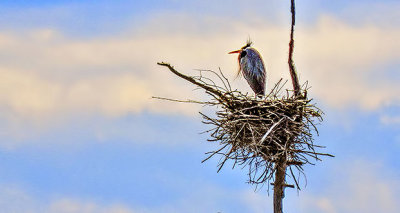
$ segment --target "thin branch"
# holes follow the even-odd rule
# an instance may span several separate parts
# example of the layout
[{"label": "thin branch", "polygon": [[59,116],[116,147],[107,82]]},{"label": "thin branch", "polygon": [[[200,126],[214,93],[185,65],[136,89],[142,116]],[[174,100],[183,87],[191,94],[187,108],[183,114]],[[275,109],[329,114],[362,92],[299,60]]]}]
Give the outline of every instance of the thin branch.
[{"label": "thin branch", "polygon": [[299,82],[298,77],[293,59],[294,45],[294,36],[295,16],[295,0],[291,0],[291,30],[290,34],[289,51],[289,55],[288,59],[289,69],[292,81],[294,92],[295,95],[298,96],[300,95],[300,86]]},{"label": "thin branch", "polygon": [[174,69],[174,67],[167,63],[161,62],[157,62],[158,65],[167,67],[171,72],[180,77],[202,88],[209,92],[210,92],[217,96],[226,102],[228,102],[227,98],[223,95],[220,91],[206,85],[198,82],[192,77],[187,76],[181,73]]}]

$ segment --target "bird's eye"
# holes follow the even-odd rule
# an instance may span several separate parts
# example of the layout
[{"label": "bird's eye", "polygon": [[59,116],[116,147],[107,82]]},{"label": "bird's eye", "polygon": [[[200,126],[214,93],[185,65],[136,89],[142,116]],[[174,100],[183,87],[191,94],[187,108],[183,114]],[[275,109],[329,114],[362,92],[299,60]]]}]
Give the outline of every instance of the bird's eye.
[{"label": "bird's eye", "polygon": [[242,51],[240,57],[242,58],[246,56],[247,54],[247,52],[246,51]]}]

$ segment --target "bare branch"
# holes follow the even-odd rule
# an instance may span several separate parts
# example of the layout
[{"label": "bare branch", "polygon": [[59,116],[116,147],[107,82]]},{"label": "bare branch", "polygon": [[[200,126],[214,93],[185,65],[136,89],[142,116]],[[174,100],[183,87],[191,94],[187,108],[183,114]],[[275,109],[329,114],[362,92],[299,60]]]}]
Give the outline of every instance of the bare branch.
[{"label": "bare branch", "polygon": [[219,91],[213,88],[208,86],[205,84],[200,83],[197,81],[192,77],[187,76],[175,70],[174,67],[167,63],[162,62],[160,63],[159,61],[158,65],[167,67],[171,72],[180,77],[200,87],[213,94],[214,94],[223,100],[226,101],[226,97]]},{"label": "bare branch", "polygon": [[297,73],[296,70],[293,59],[294,45],[294,36],[295,16],[295,0],[291,0],[291,12],[292,16],[291,21],[292,22],[291,25],[290,40],[289,45],[289,55],[288,59],[289,69],[292,81],[294,92],[296,96],[299,96],[300,94],[300,86]]}]

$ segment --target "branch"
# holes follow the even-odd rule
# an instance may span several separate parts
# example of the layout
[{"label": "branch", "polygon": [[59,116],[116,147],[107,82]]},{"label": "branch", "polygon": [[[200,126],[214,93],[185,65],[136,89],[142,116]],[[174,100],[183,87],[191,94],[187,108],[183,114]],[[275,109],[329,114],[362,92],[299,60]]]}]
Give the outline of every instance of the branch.
[{"label": "branch", "polygon": [[[283,213],[283,208],[282,204],[284,196],[285,180],[287,164],[287,155],[283,154],[278,160],[275,164],[276,170],[275,174],[274,191],[274,197],[273,201],[274,205],[274,213]],[[289,55],[288,59],[289,69],[292,81],[295,97],[300,97],[300,86],[293,59],[294,41],[293,36],[294,38],[295,15],[295,0],[291,0],[291,29],[289,47]],[[302,114],[301,112],[299,118],[297,119],[301,120]]]},{"label": "branch", "polygon": [[292,13],[291,22],[291,29],[289,47],[289,57],[288,59],[289,69],[292,81],[294,92],[296,96],[299,96],[300,94],[300,86],[296,70],[293,59],[294,43],[294,36],[295,16],[295,0],[291,0],[291,15]]},{"label": "branch", "polygon": [[161,62],[157,62],[158,65],[167,67],[171,72],[180,77],[200,87],[213,94],[217,96],[226,103],[229,103],[229,100],[219,91],[215,89],[204,84],[200,83],[197,81],[192,77],[187,76],[181,73],[174,69],[174,67],[167,63]]},{"label": "branch", "polygon": [[[295,186],[291,184],[284,184],[283,186],[285,187],[294,188]],[[270,183],[270,185],[274,186],[275,184],[274,183]]]},{"label": "branch", "polygon": [[261,139],[259,143],[262,144],[264,142],[267,137],[275,127],[276,126],[282,122],[282,120],[286,118],[287,117],[282,117],[279,121],[272,125],[269,129],[264,135]]}]

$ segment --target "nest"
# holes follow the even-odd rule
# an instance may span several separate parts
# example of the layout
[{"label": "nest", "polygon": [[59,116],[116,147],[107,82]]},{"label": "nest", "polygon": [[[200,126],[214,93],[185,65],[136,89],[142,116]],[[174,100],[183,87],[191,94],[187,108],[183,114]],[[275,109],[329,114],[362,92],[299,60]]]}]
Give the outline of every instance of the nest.
[{"label": "nest", "polygon": [[[207,157],[203,162],[217,155],[221,157],[218,167],[219,172],[228,160],[233,160],[233,167],[239,166],[248,168],[249,183],[256,184],[265,184],[271,181],[276,170],[276,161],[284,158],[296,187],[300,190],[299,181],[300,174],[304,174],[302,167],[307,164],[312,164],[316,160],[321,160],[320,155],[333,156],[315,151],[323,146],[314,145],[313,133],[319,134],[316,125],[322,121],[323,112],[314,105],[311,99],[306,99],[308,87],[305,83],[301,89],[301,95],[294,96],[291,91],[282,89],[286,82],[278,81],[267,96],[259,97],[250,96],[232,89],[226,77],[220,71],[219,73],[209,70],[200,71],[200,75],[192,77],[181,74],[168,64],[160,63],[158,64],[168,67],[171,72],[203,89],[212,98],[208,101],[195,101],[191,100],[183,101],[168,99],[174,101],[187,102],[216,107],[215,116],[210,116],[200,112],[203,118],[203,122],[211,127],[206,133],[210,134],[208,141],[218,143],[219,149],[207,153]],[[204,72],[212,73],[220,81],[219,85],[209,78],[202,76]],[[299,172],[293,172],[293,167]]]}]

